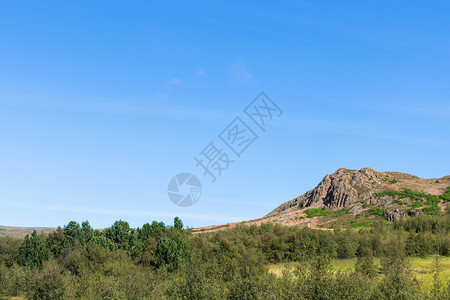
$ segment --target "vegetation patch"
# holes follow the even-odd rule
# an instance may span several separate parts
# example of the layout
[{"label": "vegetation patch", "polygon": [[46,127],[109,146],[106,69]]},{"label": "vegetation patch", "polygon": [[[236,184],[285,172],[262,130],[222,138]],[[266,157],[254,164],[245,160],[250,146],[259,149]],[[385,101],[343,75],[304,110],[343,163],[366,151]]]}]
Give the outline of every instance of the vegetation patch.
[{"label": "vegetation patch", "polygon": [[393,225],[393,222],[389,221],[384,221],[384,226],[389,227]]},{"label": "vegetation patch", "polygon": [[407,203],[403,201],[395,199],[394,201],[393,199],[393,203],[401,205],[407,205]]},{"label": "vegetation patch", "polygon": [[429,205],[423,209],[423,212],[429,215],[435,215],[439,213],[440,209],[438,205],[441,199],[445,202],[450,202],[450,187],[447,187],[447,191],[443,194],[439,196],[413,191],[409,189],[405,189],[401,191],[396,191],[390,190],[373,194],[377,197],[389,196],[393,198],[393,203],[401,205],[408,205],[407,203],[401,200],[406,198],[410,199],[414,202],[409,205],[412,209],[421,207],[424,205]]},{"label": "vegetation patch", "polygon": [[425,207],[422,211],[427,214],[430,215],[435,215],[439,213],[440,209],[440,207],[436,204],[434,204],[428,207]]},{"label": "vegetation patch", "polygon": [[384,182],[387,182],[391,184],[394,184],[398,182],[395,178],[390,178],[387,174],[383,179]]},{"label": "vegetation patch", "polygon": [[445,201],[443,202],[449,202],[450,200],[450,187],[447,187],[447,191],[439,197]]},{"label": "vegetation patch", "polygon": [[330,211],[323,208],[314,208],[312,209],[308,209],[303,212],[307,215],[308,218],[310,218],[324,216],[326,216],[330,214]]},{"label": "vegetation patch", "polygon": [[410,205],[412,209],[415,209],[423,206],[423,201],[419,200],[416,201],[412,204]]},{"label": "vegetation patch", "polygon": [[380,216],[380,218],[383,214],[383,210],[380,208],[370,208],[367,213],[367,215],[368,215],[371,216],[369,215]]},{"label": "vegetation patch", "polygon": [[427,199],[425,203],[425,204],[430,205],[438,204],[440,201],[439,197],[435,195],[429,195],[429,197],[427,197]]},{"label": "vegetation patch", "polygon": [[341,208],[343,209],[334,212],[334,215],[337,216],[342,216],[349,213],[350,211],[350,209],[348,208]]},{"label": "vegetation patch", "polygon": [[361,221],[353,220],[345,227],[349,228],[360,229],[358,228],[370,227],[374,225],[376,221],[374,220],[367,220]]},{"label": "vegetation patch", "polygon": [[374,193],[374,196],[379,197],[387,196],[391,196],[392,198],[397,199],[408,198],[412,200],[420,200],[427,199],[427,201],[430,196],[434,196],[433,195],[427,194],[420,192],[413,191],[409,189],[404,189],[401,191],[396,191],[392,190],[384,191],[385,192]]},{"label": "vegetation patch", "polygon": [[362,206],[363,210],[364,209],[368,207],[372,207],[375,205],[373,204],[369,203],[371,204],[364,203]]}]

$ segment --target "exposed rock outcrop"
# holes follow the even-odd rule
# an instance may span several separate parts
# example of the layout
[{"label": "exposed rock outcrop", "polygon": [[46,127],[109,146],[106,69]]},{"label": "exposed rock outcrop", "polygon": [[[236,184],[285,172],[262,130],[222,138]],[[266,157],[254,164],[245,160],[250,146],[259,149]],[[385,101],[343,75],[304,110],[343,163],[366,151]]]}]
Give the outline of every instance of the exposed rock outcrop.
[{"label": "exposed rock outcrop", "polygon": [[[367,167],[360,170],[352,170],[341,168],[331,175],[326,175],[317,187],[296,198],[282,204],[272,211],[266,217],[274,216],[278,214],[308,207],[313,208],[323,207],[334,208],[352,208],[352,213],[357,214],[362,210],[361,204],[373,205],[392,209],[397,208],[392,197],[388,195],[381,196],[375,196],[375,193],[391,190],[398,191],[404,189],[411,189],[417,191],[439,195],[443,193],[450,182],[449,175],[438,180],[434,179],[422,179],[416,176],[408,174],[396,172],[377,172]],[[400,217],[394,213],[386,216],[387,220]],[[412,213],[416,215],[422,213],[420,211]]]},{"label": "exposed rock outcrop", "polygon": [[413,217],[418,216],[422,214],[423,214],[422,211],[416,209],[412,209],[414,210],[408,211],[408,214],[407,212],[408,216]]},{"label": "exposed rock outcrop", "polygon": [[346,207],[354,205],[358,200],[360,196],[367,200],[371,199],[370,195],[367,192],[372,189],[372,182],[376,183],[380,181],[380,177],[372,168],[364,168],[358,171],[342,168],[330,175],[326,175],[317,187],[298,197],[281,205],[269,214],[268,216],[287,210],[308,207]]},{"label": "exposed rock outcrop", "polygon": [[402,212],[397,209],[394,210],[390,211],[388,211],[384,212],[383,215],[384,219],[388,221],[392,221],[399,220],[405,215]]}]

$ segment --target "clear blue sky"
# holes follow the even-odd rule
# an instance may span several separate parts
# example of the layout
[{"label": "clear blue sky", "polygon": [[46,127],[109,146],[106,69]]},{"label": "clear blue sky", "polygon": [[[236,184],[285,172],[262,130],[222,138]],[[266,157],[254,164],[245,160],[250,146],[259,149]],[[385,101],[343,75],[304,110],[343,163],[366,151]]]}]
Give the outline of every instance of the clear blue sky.
[{"label": "clear blue sky", "polygon": [[[118,219],[125,219],[134,227],[155,219],[169,223],[179,215],[187,226],[218,224],[261,217],[278,205],[311,189],[326,175],[341,167],[356,169],[368,166],[380,171],[401,171],[432,179],[450,174],[449,152],[450,148],[450,6],[447,1],[346,1],[338,4],[332,1],[141,1],[0,1],[0,224],[14,226],[56,226],[87,219],[97,228],[106,227]],[[266,133],[258,132],[259,137],[216,183],[209,182],[195,166],[194,157],[229,124],[260,91],[265,91],[285,113],[269,125]],[[166,189],[171,176],[184,171],[196,173],[204,186],[203,195],[196,205],[186,208],[177,207],[168,200]]]}]

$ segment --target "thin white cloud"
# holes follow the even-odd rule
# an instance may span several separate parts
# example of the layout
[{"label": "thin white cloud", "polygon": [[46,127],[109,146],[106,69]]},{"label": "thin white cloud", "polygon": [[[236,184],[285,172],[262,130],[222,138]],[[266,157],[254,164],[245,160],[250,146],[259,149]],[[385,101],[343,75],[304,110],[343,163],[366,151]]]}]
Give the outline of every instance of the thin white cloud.
[{"label": "thin white cloud", "polygon": [[180,109],[176,107],[167,107],[169,97],[167,93],[158,93],[149,97],[148,102],[134,102],[122,100],[105,101],[104,99],[93,99],[79,100],[44,97],[40,97],[33,95],[0,94],[0,105],[16,107],[21,107],[45,109],[51,109],[91,113],[102,113],[122,115],[137,115],[161,117],[170,117],[192,119],[219,120],[223,120],[228,121],[236,115],[237,111],[212,110],[190,109]]},{"label": "thin white cloud", "polygon": [[206,71],[202,69],[200,69],[197,71],[197,75],[203,77],[204,77],[208,75]]},{"label": "thin white cloud", "polygon": [[173,78],[168,80],[167,80],[165,84],[166,87],[177,86],[179,86],[183,84],[183,80],[179,78]]},{"label": "thin white cloud", "polygon": [[231,74],[233,78],[234,79],[241,82],[246,83],[253,80],[254,79],[254,75],[249,71],[243,63],[239,62],[235,62],[231,67]]}]

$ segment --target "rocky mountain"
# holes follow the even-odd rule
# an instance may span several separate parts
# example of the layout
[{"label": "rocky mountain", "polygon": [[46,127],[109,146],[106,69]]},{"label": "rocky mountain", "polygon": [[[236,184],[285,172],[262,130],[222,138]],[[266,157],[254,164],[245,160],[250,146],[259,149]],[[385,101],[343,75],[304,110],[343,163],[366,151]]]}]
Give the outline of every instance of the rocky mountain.
[{"label": "rocky mountain", "polygon": [[[401,195],[405,191],[411,191],[420,197],[420,192],[424,194],[423,200],[426,201],[426,195],[433,195],[438,196],[444,194],[450,184],[450,176],[446,176],[438,179],[423,179],[413,175],[395,172],[377,172],[367,167],[360,170],[351,170],[343,168],[339,169],[334,173],[330,175],[326,175],[317,187],[296,198],[282,204],[272,211],[265,217],[269,217],[305,208],[352,208],[353,211],[360,211],[363,205],[382,206],[386,210],[390,206],[394,207],[403,200],[394,201],[395,195],[402,196],[407,196],[407,194]],[[416,199],[406,199],[409,197],[404,197],[404,204]]]},{"label": "rocky mountain", "polygon": [[239,225],[259,225],[265,223],[273,223],[291,226],[305,226],[318,229],[330,229],[339,227],[350,228],[357,228],[371,225],[381,220],[392,221],[403,218],[417,216],[423,214],[433,214],[444,213],[450,198],[450,176],[431,179],[423,179],[413,175],[396,172],[378,172],[368,167],[360,170],[339,169],[331,175],[326,175],[320,183],[313,189],[295,198],[280,205],[264,217],[243,222],[225,224],[194,229],[194,232],[208,232],[230,228]]}]

